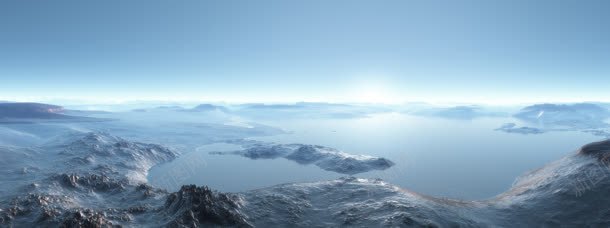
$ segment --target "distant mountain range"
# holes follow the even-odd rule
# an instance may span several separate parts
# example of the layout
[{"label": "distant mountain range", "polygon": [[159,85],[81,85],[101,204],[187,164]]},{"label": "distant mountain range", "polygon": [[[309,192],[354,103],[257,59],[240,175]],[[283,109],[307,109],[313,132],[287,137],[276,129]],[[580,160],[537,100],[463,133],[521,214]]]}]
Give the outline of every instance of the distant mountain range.
[{"label": "distant mountain range", "polygon": [[229,112],[229,109],[223,106],[210,104],[201,104],[191,108],[185,108],[181,106],[175,106],[177,105],[169,106],[160,106],[153,108],[146,108],[134,109],[131,111],[138,112],[161,111],[168,111],[189,112],[207,112],[214,111]]},{"label": "distant mountain range", "polygon": [[452,119],[472,119],[482,117],[499,117],[506,116],[509,114],[502,112],[486,110],[484,107],[471,105],[472,106],[464,106],[442,107],[436,107],[426,108],[419,110],[408,112],[407,113],[416,115],[425,116],[429,116],[445,118]]},{"label": "distant mountain range", "polygon": [[53,119],[72,118],[72,116],[62,114],[65,110],[63,107],[55,105],[44,104],[40,103],[0,103],[0,118],[24,118],[47,119]]},{"label": "distant mountain range", "polygon": [[608,125],[604,121],[610,117],[610,110],[596,104],[586,103],[579,103],[577,104],[539,104],[525,107],[521,111],[514,115],[515,117],[528,122],[539,123],[549,125],[565,126],[579,128],[589,128],[604,127]]},{"label": "distant mountain range", "polygon": [[229,111],[226,107],[217,105],[209,104],[201,104],[189,109],[182,109],[178,111],[193,112],[203,112],[214,111],[229,112]]},{"label": "distant mountain range", "polygon": [[84,117],[84,115],[107,113],[107,112],[100,111],[68,110],[61,106],[48,104],[27,102],[23,103],[17,102],[9,102],[7,103],[0,103],[0,122],[20,122],[26,120],[55,120],[78,121],[103,121],[108,119]]}]

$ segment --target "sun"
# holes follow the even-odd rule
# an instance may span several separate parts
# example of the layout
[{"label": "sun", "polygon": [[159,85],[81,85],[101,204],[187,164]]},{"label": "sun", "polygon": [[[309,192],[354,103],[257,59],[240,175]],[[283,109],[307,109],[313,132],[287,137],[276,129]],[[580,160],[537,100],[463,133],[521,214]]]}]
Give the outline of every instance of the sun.
[{"label": "sun", "polygon": [[397,103],[400,101],[401,97],[396,95],[388,86],[378,85],[372,85],[367,85],[361,86],[355,89],[353,98],[356,102],[361,103],[380,103],[384,104]]}]

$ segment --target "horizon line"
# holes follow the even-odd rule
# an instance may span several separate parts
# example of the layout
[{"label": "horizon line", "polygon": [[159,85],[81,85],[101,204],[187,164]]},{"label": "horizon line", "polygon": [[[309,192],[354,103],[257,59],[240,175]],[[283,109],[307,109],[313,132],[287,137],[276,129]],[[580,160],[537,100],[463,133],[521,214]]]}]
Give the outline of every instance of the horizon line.
[{"label": "horizon line", "polygon": [[63,105],[130,105],[143,104],[147,103],[152,104],[225,104],[229,105],[244,104],[286,104],[309,103],[344,104],[367,105],[405,105],[418,103],[436,105],[455,105],[459,104],[482,105],[492,105],[503,106],[550,103],[558,104],[577,103],[610,103],[610,100],[580,99],[552,99],[522,100],[523,101],[493,99],[483,100],[453,100],[431,99],[420,99],[406,100],[399,102],[377,102],[349,100],[314,100],[299,99],[289,100],[239,100],[199,99],[170,99],[147,98],[125,99],[95,99],[61,98],[20,98],[20,99],[0,97],[0,102],[31,103],[39,103]]}]

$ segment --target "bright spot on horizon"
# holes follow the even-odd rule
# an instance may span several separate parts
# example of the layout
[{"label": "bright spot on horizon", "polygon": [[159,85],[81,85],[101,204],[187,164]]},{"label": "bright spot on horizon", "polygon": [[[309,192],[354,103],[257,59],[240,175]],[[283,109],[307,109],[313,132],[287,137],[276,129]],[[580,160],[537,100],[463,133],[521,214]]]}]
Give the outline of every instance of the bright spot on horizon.
[{"label": "bright spot on horizon", "polygon": [[358,103],[371,103],[386,104],[399,103],[404,101],[404,97],[400,96],[393,92],[390,87],[382,84],[367,84],[369,85],[364,85],[356,87],[350,94],[353,94],[353,99]]}]

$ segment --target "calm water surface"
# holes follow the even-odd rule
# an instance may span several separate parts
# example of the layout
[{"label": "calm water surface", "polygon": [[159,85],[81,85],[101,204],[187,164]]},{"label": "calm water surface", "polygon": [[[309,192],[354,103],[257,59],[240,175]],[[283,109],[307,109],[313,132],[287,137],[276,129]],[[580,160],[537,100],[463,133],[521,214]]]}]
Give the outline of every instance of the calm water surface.
[{"label": "calm water surface", "polygon": [[[384,157],[396,162],[395,166],[383,171],[376,171],[354,175],[359,177],[378,178],[408,189],[429,195],[470,199],[481,199],[491,197],[508,189],[517,176],[573,152],[582,145],[602,138],[579,132],[552,132],[536,135],[510,134],[492,130],[507,122],[518,122],[510,118],[481,118],[466,120],[420,117],[391,113],[376,115],[368,118],[350,119],[296,119],[258,122],[286,130],[292,133],[272,136],[250,138],[256,140],[279,143],[299,143],[314,144],[332,147],[354,154],[363,154]],[[334,179],[345,175],[322,170],[313,165],[301,165],[285,159],[265,160],[252,160],[238,156],[226,155],[208,155],[209,151],[227,151],[236,150],[241,147],[232,144],[216,143],[199,147],[196,151],[184,155],[172,162],[157,166],[150,170],[149,179],[151,184],[171,190],[176,190],[183,184],[207,185],[218,190],[234,192],[249,190],[284,183]]]}]

